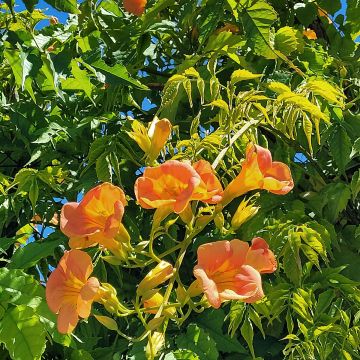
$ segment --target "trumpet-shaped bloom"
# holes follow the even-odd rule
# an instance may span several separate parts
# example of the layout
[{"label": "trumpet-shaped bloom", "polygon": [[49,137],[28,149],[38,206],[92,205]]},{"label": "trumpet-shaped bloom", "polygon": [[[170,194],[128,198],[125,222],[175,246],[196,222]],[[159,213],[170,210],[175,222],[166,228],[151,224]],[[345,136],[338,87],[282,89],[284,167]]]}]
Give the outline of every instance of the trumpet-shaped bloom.
[{"label": "trumpet-shaped bloom", "polygon": [[145,9],[145,8],[147,1],[148,0],[124,0],[123,3],[124,7],[126,11],[138,16],[142,15]]},{"label": "trumpet-shaped bloom", "polygon": [[148,158],[150,163],[154,161],[158,156],[161,150],[165,145],[171,132],[171,122],[167,119],[162,119],[160,120],[156,118],[152,122],[148,130],[148,134],[150,141],[150,148],[148,152]]},{"label": "trumpet-shaped bloom", "polygon": [[84,252],[79,250],[71,250],[65,252],[56,269],[51,273],[46,286],[46,300],[51,311],[58,315],[57,323],[58,331],[64,334],[72,332],[79,321],[79,317],[86,318],[90,315],[92,304],[96,297],[100,286],[98,279],[90,276],[93,270],[93,267],[90,256]]},{"label": "trumpet-shaped bloom", "polygon": [[270,151],[258,145],[249,144],[246,151],[246,158],[242,165],[242,168],[240,173],[225,189],[223,197],[223,204],[225,205],[235,198],[249,191],[257,189],[264,189],[279,195],[284,195],[291,191],[294,185],[290,170],[288,166],[281,162],[272,161],[272,157]]},{"label": "trumpet-shaped bloom", "polygon": [[202,180],[206,186],[209,197],[210,198],[204,199],[201,200],[206,203],[215,204],[222,200],[223,189],[221,184],[216,175],[210,163],[204,160],[200,160],[192,165],[193,167],[200,176]]},{"label": "trumpet-shaped bloom", "polygon": [[161,208],[159,207],[168,206],[176,213],[181,213],[187,206],[191,200],[199,200],[202,198],[208,198],[206,186],[202,181],[200,176],[193,168],[190,164],[174,160],[170,160],[159,166],[146,168],[142,177],[138,178],[135,183],[135,193],[137,200],[142,207],[146,209]]},{"label": "trumpet-shaped bloom", "polygon": [[158,119],[156,116],[151,123],[147,131],[145,127],[140,121],[133,120],[132,125],[133,131],[128,133],[128,134],[139,146],[145,153],[147,157],[149,162],[152,163],[158,156],[161,150],[165,145],[171,132],[172,125],[168,119]]},{"label": "trumpet-shaped bloom", "polygon": [[256,302],[264,296],[261,279],[261,273],[271,273],[275,271],[277,264],[274,255],[263,238],[254,238],[251,247],[245,242],[236,239],[231,241],[219,241],[202,245],[198,249],[198,263],[194,269],[194,274],[197,279],[197,283],[193,288],[200,287],[209,301],[210,305],[215,308],[219,308],[222,302],[228,300],[238,300],[250,303]]},{"label": "trumpet-shaped bloom", "polygon": [[71,248],[86,248],[100,244],[116,254],[121,247],[121,241],[129,241],[128,234],[121,222],[124,212],[124,206],[127,204],[124,192],[119,188],[109,183],[104,183],[99,185],[87,192],[80,203],[74,202],[66,203],[62,208],[60,220],[60,228],[62,232],[70,238],[69,244]]}]

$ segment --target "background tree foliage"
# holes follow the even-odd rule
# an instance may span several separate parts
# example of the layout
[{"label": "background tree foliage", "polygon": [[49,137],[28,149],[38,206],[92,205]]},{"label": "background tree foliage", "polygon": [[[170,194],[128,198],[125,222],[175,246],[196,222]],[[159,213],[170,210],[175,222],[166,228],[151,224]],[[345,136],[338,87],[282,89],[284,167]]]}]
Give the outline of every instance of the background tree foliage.
[{"label": "background tree foliage", "polygon": [[[267,298],[253,305],[236,302],[229,303],[218,310],[207,309],[201,313],[193,313],[182,325],[169,321],[165,346],[161,352],[161,359],[356,359],[360,357],[360,275],[358,270],[360,243],[360,181],[359,48],[355,41],[360,33],[360,8],[357,0],[348,0],[346,18],[339,16],[333,21],[326,14],[334,14],[341,6],[340,1],[228,0],[180,1],[170,0],[149,0],[144,16],[136,17],[124,12],[121,0],[47,1],[51,6],[71,14],[66,24],[53,22],[40,29],[36,25],[47,17],[37,7],[37,0],[23,0],[27,10],[18,12],[12,0],[0,4],[0,137],[0,246],[2,254],[0,277],[0,357],[23,360],[46,359],[143,359],[146,342],[131,343],[104,327],[92,317],[78,327],[74,336],[61,336],[55,328],[55,317],[47,308],[42,285],[66,248],[67,241],[52,220],[66,199],[73,200],[100,181],[110,181],[122,187],[130,199],[124,221],[135,247],[150,234],[152,213],[138,207],[134,200],[133,185],[145,163],[142,151],[129,135],[133,118],[148,124],[155,115],[168,118],[175,127],[164,158],[197,160],[201,157],[213,162],[224,186],[235,176],[249,139],[270,148],[275,159],[290,164],[295,182],[295,189],[284,198],[262,192],[255,202],[261,208],[256,216],[236,230],[230,230],[231,217],[240,201],[231,204],[222,221],[209,225],[196,237],[182,269],[182,278],[191,283],[197,246],[210,240],[238,238],[248,241],[258,235],[266,238],[279,260],[279,271],[263,280]],[[137,283],[150,270],[111,265],[99,257],[94,271],[99,280],[113,283],[122,301],[132,300]],[[173,246],[173,239],[182,239],[184,227],[172,221],[154,245],[161,253]],[[120,319],[116,321],[121,332],[134,335],[139,333],[139,319]],[[302,32],[312,28],[318,39],[308,39]],[[100,306],[95,309],[100,315],[104,311]]]}]

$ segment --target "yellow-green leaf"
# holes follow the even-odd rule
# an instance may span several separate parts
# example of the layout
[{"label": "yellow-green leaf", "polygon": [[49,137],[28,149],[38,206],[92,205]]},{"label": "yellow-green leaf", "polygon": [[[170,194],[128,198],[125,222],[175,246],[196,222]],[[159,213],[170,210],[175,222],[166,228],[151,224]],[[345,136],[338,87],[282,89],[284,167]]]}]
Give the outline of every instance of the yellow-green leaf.
[{"label": "yellow-green leaf", "polygon": [[231,76],[231,83],[234,84],[238,83],[238,82],[246,80],[250,80],[262,77],[262,74],[255,74],[245,69],[240,69],[235,71],[234,71]]}]

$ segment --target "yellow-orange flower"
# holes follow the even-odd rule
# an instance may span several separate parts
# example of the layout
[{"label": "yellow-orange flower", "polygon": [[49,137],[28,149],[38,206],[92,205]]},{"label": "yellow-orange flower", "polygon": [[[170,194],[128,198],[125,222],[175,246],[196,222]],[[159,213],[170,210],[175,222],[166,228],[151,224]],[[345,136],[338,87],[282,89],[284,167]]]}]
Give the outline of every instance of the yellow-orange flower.
[{"label": "yellow-orange flower", "polygon": [[86,248],[100,244],[114,253],[114,254],[121,253],[120,249],[122,245],[121,242],[125,243],[129,241],[129,237],[127,232],[121,222],[124,212],[124,207],[127,203],[124,192],[119,188],[109,183],[104,183],[99,185],[87,192],[80,203],[74,202],[66,203],[62,208],[60,220],[60,227],[62,232],[70,238],[69,245],[72,248]]},{"label": "yellow-orange flower", "polygon": [[145,9],[145,8],[147,1],[148,0],[124,0],[123,3],[124,7],[126,11],[138,16],[142,15]]},{"label": "yellow-orange flower", "polygon": [[96,297],[100,285],[98,279],[90,276],[93,270],[93,267],[90,256],[84,252],[79,250],[71,250],[65,252],[56,269],[51,273],[46,286],[46,300],[51,311],[58,315],[57,322],[58,331],[64,334],[72,332],[76,326],[80,318],[87,318],[90,314],[92,304]]},{"label": "yellow-orange flower", "polygon": [[216,176],[214,171],[210,163],[204,160],[200,160],[192,165],[193,167],[200,176],[202,180],[206,186],[209,197],[210,198],[204,199],[201,200],[206,203],[215,204],[222,200],[223,189],[220,182]]},{"label": "yellow-orange flower", "polygon": [[279,195],[284,195],[291,191],[294,185],[290,170],[288,166],[281,162],[272,161],[272,157],[269,150],[257,145],[249,144],[246,150],[246,158],[242,165],[241,173],[228,185],[224,191],[222,204],[226,205],[235,198],[249,191],[257,189],[263,189]]},{"label": "yellow-orange flower", "polygon": [[194,274],[197,279],[197,284],[191,288],[200,287],[204,293],[211,306],[215,308],[219,308],[222,302],[228,300],[238,300],[249,303],[256,302],[264,296],[261,279],[261,273],[271,273],[276,270],[277,264],[274,255],[263,238],[253,238],[251,247],[245,242],[236,239],[231,241],[219,241],[202,245],[198,249],[198,263],[194,269]]},{"label": "yellow-orange flower", "polygon": [[169,120],[164,118],[160,120],[157,118],[155,118],[150,125],[148,132],[148,136],[150,140],[150,147],[148,153],[148,158],[150,163],[154,161],[158,156],[161,150],[165,145],[170,135],[172,126]]},{"label": "yellow-orange flower", "polygon": [[142,177],[138,178],[135,183],[135,194],[138,202],[143,208],[148,209],[159,208],[165,206],[169,207],[176,213],[182,213],[191,200],[199,199],[202,197],[206,197],[207,191],[205,186],[202,182],[200,175],[196,172],[190,164],[174,160],[170,160],[159,166],[146,168]]},{"label": "yellow-orange flower", "polygon": [[317,35],[315,31],[311,29],[307,29],[303,31],[303,35],[310,40],[315,40],[317,39]]},{"label": "yellow-orange flower", "polygon": [[160,120],[156,116],[150,124],[148,130],[146,128],[142,123],[136,120],[132,120],[132,132],[128,132],[128,134],[139,146],[145,153],[147,157],[148,162],[150,163],[154,162],[165,145],[170,135],[172,126],[169,120],[165,118]]}]

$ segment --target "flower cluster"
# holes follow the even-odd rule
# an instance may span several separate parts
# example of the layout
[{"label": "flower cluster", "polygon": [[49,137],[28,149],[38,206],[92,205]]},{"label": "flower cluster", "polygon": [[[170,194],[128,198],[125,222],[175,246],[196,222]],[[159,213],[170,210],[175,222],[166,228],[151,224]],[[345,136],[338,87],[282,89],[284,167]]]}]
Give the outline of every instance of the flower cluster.
[{"label": "flower cluster", "polygon": [[[107,311],[115,315],[141,312],[141,305],[145,314],[156,314],[152,324],[160,324],[164,317],[176,317],[177,309],[168,302],[170,293],[175,281],[178,281],[177,295],[183,307],[191,298],[204,294],[202,301],[215,308],[219,308],[224,301],[235,300],[251,303],[258,301],[264,296],[261,278],[261,274],[274,272],[277,267],[275,256],[264,239],[257,237],[252,240],[251,246],[246,242],[238,240],[210,242],[200,246],[197,252],[197,264],[194,268],[195,280],[186,291],[178,279],[178,271],[187,247],[195,235],[191,233],[192,226],[198,219],[192,212],[191,201],[199,201],[213,208],[213,214],[218,215],[233,199],[253,190],[265,189],[275,194],[284,195],[294,188],[290,170],[286,164],[273,161],[269,151],[257,145],[249,144],[246,150],[246,157],[242,164],[242,169],[236,178],[224,189],[210,163],[204,160],[200,160],[192,164],[186,161],[169,160],[158,166],[145,168],[144,173],[135,181],[134,192],[138,204],[145,209],[156,209],[164,214],[177,213],[185,221],[188,231],[175,266],[157,257],[149,250],[150,263],[159,262],[139,284],[136,291],[138,307],[130,311],[118,300],[116,290],[109,284],[101,284],[97,278],[90,276],[94,268],[90,256],[81,249],[97,246],[108,251],[121,262],[126,260],[129,252],[134,250],[130,244],[130,237],[122,222],[127,201],[123,190],[109,183],[100,184],[88,192],[80,202],[69,202],[63,206],[60,219],[60,227],[63,233],[69,237],[69,246],[71,250],[66,252],[49,278],[46,289],[46,295],[49,308],[58,315],[58,330],[62,333],[71,333],[80,319],[90,316],[92,303],[97,302],[103,305]],[[157,120],[150,125],[148,133],[135,122],[132,136],[147,155],[150,162],[154,161],[165,144],[171,130],[167,119]],[[243,200],[232,221],[232,227],[237,228],[258,211],[257,207],[247,205],[249,200]],[[159,288],[167,281],[170,282],[164,295]],[[201,228],[214,218],[208,216]],[[154,133],[162,135],[155,138]],[[190,213],[190,218],[183,215]]]}]

